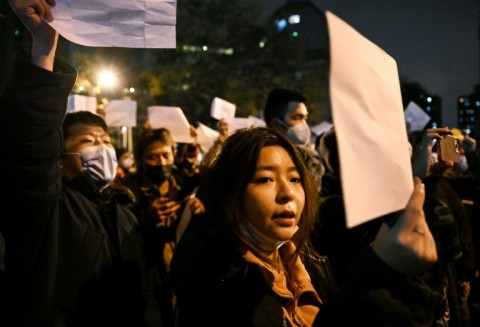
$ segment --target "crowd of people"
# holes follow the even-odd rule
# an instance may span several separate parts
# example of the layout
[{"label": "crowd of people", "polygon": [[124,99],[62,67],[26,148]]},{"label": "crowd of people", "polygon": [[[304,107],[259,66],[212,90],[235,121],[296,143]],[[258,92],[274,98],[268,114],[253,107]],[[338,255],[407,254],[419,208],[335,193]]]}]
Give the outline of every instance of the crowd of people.
[{"label": "crowd of people", "polygon": [[5,183],[0,194],[0,321],[2,326],[103,326],[162,327],[185,326],[474,326],[480,309],[479,245],[473,234],[477,230],[480,200],[480,156],[476,141],[465,132],[459,142],[459,162],[447,161],[435,146],[453,131],[445,127],[409,133],[414,189],[405,209],[352,228],[346,228],[339,153],[335,126],[312,141],[305,96],[292,89],[276,89],[268,94],[263,111],[266,127],[243,128],[230,134],[224,121],[219,121],[220,137],[207,152],[196,144],[176,144],[167,128],[144,128],[131,153],[112,144],[104,119],[86,110],[66,114],[67,99],[78,75],[74,68],[54,57],[59,34],[46,22],[53,19],[49,9],[54,0],[8,0],[12,8],[33,35],[32,49],[18,53],[10,79],[0,98],[0,140],[4,155],[0,161]]}]

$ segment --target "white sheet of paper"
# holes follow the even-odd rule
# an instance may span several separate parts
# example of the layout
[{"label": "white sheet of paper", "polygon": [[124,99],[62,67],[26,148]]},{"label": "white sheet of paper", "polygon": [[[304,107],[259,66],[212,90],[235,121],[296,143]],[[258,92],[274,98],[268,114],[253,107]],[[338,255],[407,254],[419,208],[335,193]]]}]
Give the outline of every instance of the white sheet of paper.
[{"label": "white sheet of paper", "polygon": [[208,152],[210,148],[211,148],[218,137],[219,136],[219,132],[199,122],[197,129],[196,127],[197,137],[197,142],[199,143],[200,147],[204,153]]},{"label": "white sheet of paper", "polygon": [[176,48],[176,0],[56,0],[56,6],[52,8],[54,20],[51,24],[63,37],[70,41],[84,46],[103,47],[148,48]]},{"label": "white sheet of paper", "polygon": [[176,241],[179,242],[187,228],[191,220],[192,214],[192,213],[189,206],[185,206],[185,207],[179,221],[179,223],[176,230]]},{"label": "white sheet of paper", "polygon": [[408,132],[418,131],[422,131],[429,122],[431,118],[423,109],[414,102],[410,101],[407,107],[404,112],[405,120],[408,124],[409,128]]},{"label": "white sheet of paper", "polygon": [[413,191],[413,180],[409,154],[409,149],[401,96],[397,66],[395,60],[379,47],[367,39],[338,17],[327,10],[326,14],[330,39],[331,58],[330,77],[330,92],[333,115],[339,149],[343,193],[346,213],[347,227],[353,227],[383,215],[404,209]]},{"label": "white sheet of paper", "polygon": [[249,115],[248,118],[255,126],[256,127],[264,127],[266,126],[266,122],[262,119],[259,118],[255,116]]},{"label": "white sheet of paper", "polygon": [[229,128],[229,134],[230,134],[239,129],[244,128],[249,128],[256,127],[256,123],[248,118],[236,117],[235,118],[231,118],[226,120],[228,124]]},{"label": "white sheet of paper", "polygon": [[169,130],[175,142],[180,143],[194,143],[194,139],[192,137],[190,133],[190,125],[188,121],[181,108],[177,107],[163,106],[149,106],[148,109],[148,117],[151,127],[155,129],[163,127]]},{"label": "white sheet of paper", "polygon": [[211,107],[211,117],[212,117],[218,120],[225,119],[231,119],[235,117],[236,105],[220,98],[216,97],[215,97],[212,102]]},{"label": "white sheet of paper", "polygon": [[311,127],[311,131],[317,136],[319,136],[328,131],[333,127],[333,124],[329,122],[325,121]]},{"label": "white sheet of paper", "polygon": [[137,102],[130,100],[111,100],[105,108],[105,121],[109,127],[124,127],[122,126],[131,127],[135,127],[137,120]]},{"label": "white sheet of paper", "polygon": [[89,111],[93,113],[97,113],[97,101],[96,97],[80,95],[76,94],[70,94],[68,97],[67,108],[67,112],[82,111]]}]

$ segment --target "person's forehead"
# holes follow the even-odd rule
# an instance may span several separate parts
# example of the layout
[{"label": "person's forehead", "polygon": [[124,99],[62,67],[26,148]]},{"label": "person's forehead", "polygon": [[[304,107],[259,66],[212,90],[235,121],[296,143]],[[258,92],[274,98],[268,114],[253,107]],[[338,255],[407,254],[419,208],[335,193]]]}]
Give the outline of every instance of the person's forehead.
[{"label": "person's forehead", "polygon": [[156,141],[152,143],[147,147],[145,152],[151,153],[155,152],[162,153],[168,152],[172,152],[172,146],[171,146],[160,141]]},{"label": "person's forehead", "polygon": [[75,137],[83,135],[91,135],[95,137],[99,137],[108,136],[108,134],[103,129],[101,126],[89,124],[80,123],[76,123],[68,127],[69,136],[71,137]]},{"label": "person's forehead", "polygon": [[288,115],[297,114],[308,115],[308,111],[306,105],[302,102],[294,101],[290,101],[288,104],[288,109],[286,114]]}]

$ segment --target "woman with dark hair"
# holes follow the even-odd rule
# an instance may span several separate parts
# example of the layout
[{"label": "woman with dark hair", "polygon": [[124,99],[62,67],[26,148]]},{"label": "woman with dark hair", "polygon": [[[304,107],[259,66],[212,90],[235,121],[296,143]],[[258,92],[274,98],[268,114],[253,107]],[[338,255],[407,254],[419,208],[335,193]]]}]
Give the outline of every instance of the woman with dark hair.
[{"label": "woman with dark hair", "polygon": [[362,252],[351,268],[352,279],[344,288],[337,290],[326,257],[321,257],[310,248],[309,240],[316,214],[318,197],[316,189],[296,147],[282,133],[266,128],[239,130],[227,138],[218,155],[208,165],[204,187],[207,219],[205,225],[189,234],[179,243],[171,263],[170,275],[177,302],[177,326],[395,326],[427,326],[437,298],[427,287],[408,277],[428,266],[436,260],[435,245],[427,226],[421,208],[424,192],[421,184],[417,185],[410,201],[395,223],[384,224],[373,244]]}]

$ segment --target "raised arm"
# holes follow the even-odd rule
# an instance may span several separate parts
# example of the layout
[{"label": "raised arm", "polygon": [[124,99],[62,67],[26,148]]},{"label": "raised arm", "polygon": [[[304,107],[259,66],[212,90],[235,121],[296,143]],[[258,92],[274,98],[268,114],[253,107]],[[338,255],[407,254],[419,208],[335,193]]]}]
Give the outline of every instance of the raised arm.
[{"label": "raised arm", "polygon": [[33,38],[31,51],[18,53],[12,68],[12,72],[0,99],[0,146],[5,154],[0,161],[0,169],[5,172],[4,184],[10,187],[0,194],[1,202],[13,210],[11,214],[0,214],[0,221],[4,219],[16,224],[25,216],[31,222],[40,220],[41,214],[46,212],[55,202],[61,188],[59,161],[62,150],[62,122],[65,115],[68,96],[75,82],[77,71],[72,67],[59,61],[55,61],[55,51],[59,34],[44,20],[52,20],[50,9],[53,0],[9,0],[10,6],[29,30]]},{"label": "raised arm", "polygon": [[55,53],[58,40],[58,34],[47,22],[53,21],[53,17],[51,12],[50,7],[55,5],[55,0],[9,0],[9,3],[12,9],[23,23],[29,30],[33,39],[31,57],[31,62],[40,67],[50,71],[53,71]]}]

